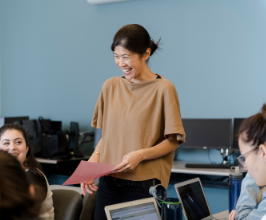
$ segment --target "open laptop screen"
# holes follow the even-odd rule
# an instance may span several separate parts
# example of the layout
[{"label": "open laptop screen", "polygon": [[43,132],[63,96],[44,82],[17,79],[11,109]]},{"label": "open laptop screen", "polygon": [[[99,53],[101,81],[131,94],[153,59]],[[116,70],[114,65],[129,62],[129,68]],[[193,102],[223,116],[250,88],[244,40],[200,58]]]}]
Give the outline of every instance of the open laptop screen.
[{"label": "open laptop screen", "polygon": [[112,220],[122,220],[120,219],[127,220],[144,220],[142,219],[149,220],[159,220],[157,212],[153,202],[148,202],[150,203],[146,203],[138,205],[122,208],[114,210],[111,210],[110,212]]},{"label": "open laptop screen", "polygon": [[205,218],[211,215],[201,186],[199,182],[193,182],[195,183],[191,183],[184,186],[177,187],[179,194],[181,198],[184,210],[185,211],[187,216],[187,220],[197,220]]}]

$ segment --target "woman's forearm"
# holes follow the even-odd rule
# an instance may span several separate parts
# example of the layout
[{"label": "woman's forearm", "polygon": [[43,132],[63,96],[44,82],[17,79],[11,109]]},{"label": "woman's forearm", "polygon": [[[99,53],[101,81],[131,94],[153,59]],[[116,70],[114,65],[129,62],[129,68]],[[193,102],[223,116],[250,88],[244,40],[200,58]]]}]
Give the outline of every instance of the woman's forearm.
[{"label": "woman's forearm", "polygon": [[[98,143],[93,153],[88,161],[88,162],[99,163],[100,155],[101,148],[101,144],[102,138],[101,138]],[[95,153],[96,152],[98,153]]]},{"label": "woman's forearm", "polygon": [[179,142],[178,141],[176,138],[176,134],[171,134],[169,135],[168,135],[167,139],[166,139],[157,145],[153,146],[154,147],[139,150],[141,161],[146,160],[156,159],[176,150],[178,147]]}]

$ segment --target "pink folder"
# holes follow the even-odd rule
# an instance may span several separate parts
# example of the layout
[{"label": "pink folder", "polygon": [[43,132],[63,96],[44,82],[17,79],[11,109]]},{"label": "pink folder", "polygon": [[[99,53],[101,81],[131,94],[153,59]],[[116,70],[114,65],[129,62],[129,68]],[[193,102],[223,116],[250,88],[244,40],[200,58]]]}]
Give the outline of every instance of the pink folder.
[{"label": "pink folder", "polygon": [[67,180],[63,185],[78,184],[86,182],[90,180],[98,178],[105,175],[110,174],[113,168],[117,166],[114,165],[97,163],[93,163],[85,161],[81,161],[80,163],[74,172]]}]

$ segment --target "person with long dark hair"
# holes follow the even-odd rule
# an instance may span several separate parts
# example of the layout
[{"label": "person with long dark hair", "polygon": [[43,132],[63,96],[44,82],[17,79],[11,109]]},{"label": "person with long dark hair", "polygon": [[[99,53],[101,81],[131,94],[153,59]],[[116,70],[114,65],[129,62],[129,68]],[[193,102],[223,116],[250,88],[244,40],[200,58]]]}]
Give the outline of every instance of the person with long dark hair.
[{"label": "person with long dark hair", "polygon": [[41,204],[41,201],[37,199],[36,194],[34,187],[29,180],[25,171],[22,167],[18,160],[6,152],[1,150],[0,151],[0,219],[7,220],[14,220],[18,219],[22,220],[39,219],[38,216]]},{"label": "person with long dark hair", "polygon": [[180,143],[185,142],[185,133],[182,124],[179,102],[177,92],[175,86],[161,75],[152,72],[147,63],[149,59],[159,47],[159,42],[155,43],[151,38],[146,29],[140,25],[134,24],[123,26],[115,35],[111,47],[116,65],[122,70],[123,76],[115,77],[107,80],[103,85],[97,101],[91,125],[96,128],[102,129],[102,137],[88,162],[112,164],[117,165],[114,169],[112,174],[100,178],[99,189],[94,184],[94,180],[89,181],[80,185],[84,195],[98,189],[94,219],[106,219],[104,208],[107,205],[150,197],[149,188],[160,183],[167,188],[170,176],[173,161],[174,153]]},{"label": "person with long dark hair", "polygon": [[242,183],[241,192],[237,203],[236,210],[231,211],[229,218],[231,220],[260,220],[266,213],[266,104],[264,104],[260,112],[246,119],[241,125],[239,129],[239,146],[241,154],[237,159],[239,163],[242,167],[248,171],[248,172]]},{"label": "person with long dark hair", "polygon": [[40,210],[39,217],[48,220],[54,219],[54,212],[52,196],[52,191],[51,191],[47,180],[45,176],[41,170],[41,167],[34,157],[28,140],[26,132],[22,126],[15,124],[6,124],[0,128],[0,150],[6,151],[17,159],[25,170],[30,180],[36,188],[37,193],[39,197],[40,197],[42,201],[42,205]]}]

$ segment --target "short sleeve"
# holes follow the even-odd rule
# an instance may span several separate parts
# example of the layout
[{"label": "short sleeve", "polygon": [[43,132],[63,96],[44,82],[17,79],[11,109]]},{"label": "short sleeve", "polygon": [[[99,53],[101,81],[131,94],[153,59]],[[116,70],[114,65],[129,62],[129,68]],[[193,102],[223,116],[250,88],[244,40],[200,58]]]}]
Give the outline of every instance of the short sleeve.
[{"label": "short sleeve", "polygon": [[103,116],[104,110],[104,104],[103,91],[103,87],[96,103],[95,109],[94,112],[91,124],[92,127],[102,129]]},{"label": "short sleeve", "polygon": [[185,138],[186,136],[182,123],[178,95],[176,91],[175,86],[171,83],[169,81],[169,85],[165,88],[164,93],[164,114],[165,126],[164,135],[175,134],[177,134],[177,140],[178,140],[180,144],[184,142],[185,142]]}]

